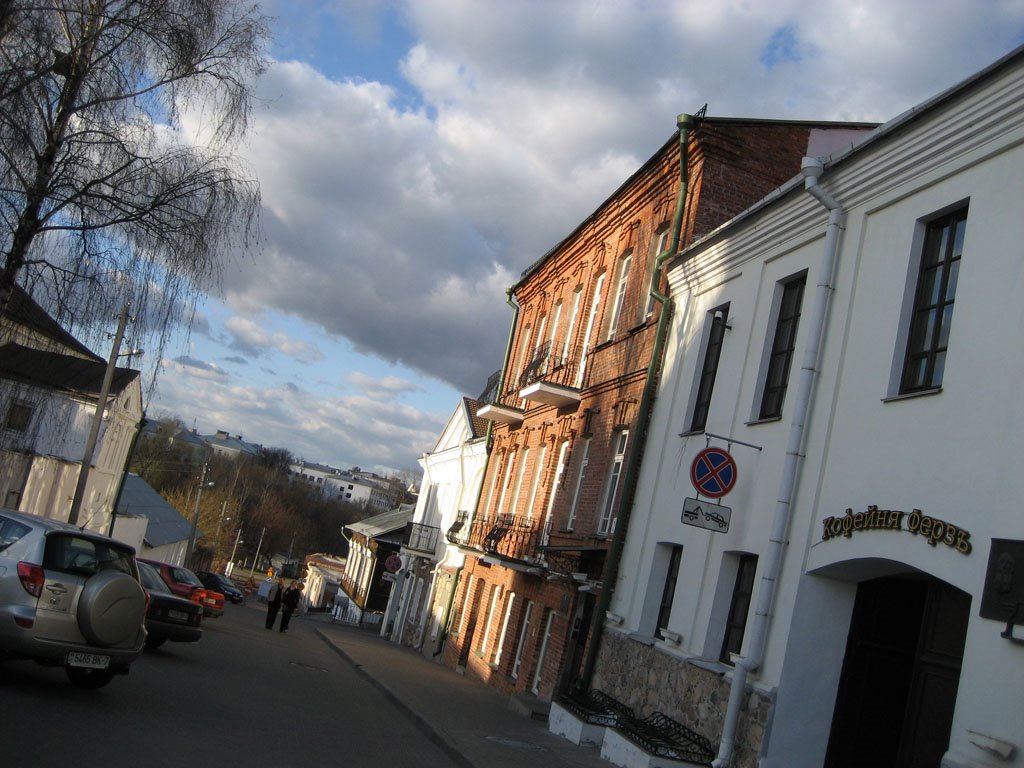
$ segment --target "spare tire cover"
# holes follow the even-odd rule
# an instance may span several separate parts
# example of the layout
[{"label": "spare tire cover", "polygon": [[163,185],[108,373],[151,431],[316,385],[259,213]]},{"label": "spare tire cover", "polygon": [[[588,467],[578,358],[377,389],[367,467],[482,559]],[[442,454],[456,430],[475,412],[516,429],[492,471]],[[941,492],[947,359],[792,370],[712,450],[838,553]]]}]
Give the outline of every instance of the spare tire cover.
[{"label": "spare tire cover", "polygon": [[135,638],[144,622],[146,605],[145,594],[141,586],[134,578],[120,571],[102,571],[90,577],[83,588],[78,605],[77,619],[81,632],[90,642],[105,646],[112,646]]}]

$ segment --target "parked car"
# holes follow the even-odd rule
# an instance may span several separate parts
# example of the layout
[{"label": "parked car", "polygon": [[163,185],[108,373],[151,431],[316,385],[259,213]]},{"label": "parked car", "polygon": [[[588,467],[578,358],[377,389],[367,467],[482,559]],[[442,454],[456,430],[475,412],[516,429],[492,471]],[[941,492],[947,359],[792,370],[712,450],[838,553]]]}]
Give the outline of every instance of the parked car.
[{"label": "parked car", "polygon": [[191,600],[202,606],[204,616],[209,616],[215,618],[222,616],[224,612],[224,595],[216,591],[207,589],[192,571],[184,567],[140,557],[140,562],[145,562],[156,568],[163,581],[175,595]]},{"label": "parked car", "polygon": [[147,636],[145,644],[147,648],[157,648],[169,640],[175,642],[196,642],[202,638],[201,622],[204,609],[194,601],[174,595],[161,577],[158,570],[148,562],[139,561],[138,566],[141,583],[150,596],[145,621]]},{"label": "parked car", "polygon": [[205,571],[197,571],[196,575],[203,584],[209,589],[213,589],[221,592],[224,596],[234,604],[239,604],[243,602],[244,598],[243,592],[239,589],[224,575],[217,573]]},{"label": "parked car", "polygon": [[0,657],[7,659],[30,659],[49,666],[63,666],[72,685],[93,689],[107,685],[115,675],[125,673],[142,652],[147,635],[144,623],[148,597],[141,585],[133,547],[70,524],[0,507]]}]

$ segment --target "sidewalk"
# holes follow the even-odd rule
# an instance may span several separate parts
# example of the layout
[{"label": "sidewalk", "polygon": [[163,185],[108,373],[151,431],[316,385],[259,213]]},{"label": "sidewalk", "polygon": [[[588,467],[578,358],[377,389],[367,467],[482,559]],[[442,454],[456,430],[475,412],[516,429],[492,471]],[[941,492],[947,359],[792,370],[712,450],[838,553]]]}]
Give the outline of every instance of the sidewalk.
[{"label": "sidewalk", "polygon": [[581,747],[550,733],[545,722],[534,720],[510,708],[510,698],[479,681],[460,675],[451,669],[431,662],[416,652],[380,638],[374,630],[360,629],[308,617],[317,622],[316,633],[412,718],[425,732],[460,765],[470,768],[537,768],[541,766],[562,766],[566,768],[609,768],[613,764],[601,759],[598,747]]}]

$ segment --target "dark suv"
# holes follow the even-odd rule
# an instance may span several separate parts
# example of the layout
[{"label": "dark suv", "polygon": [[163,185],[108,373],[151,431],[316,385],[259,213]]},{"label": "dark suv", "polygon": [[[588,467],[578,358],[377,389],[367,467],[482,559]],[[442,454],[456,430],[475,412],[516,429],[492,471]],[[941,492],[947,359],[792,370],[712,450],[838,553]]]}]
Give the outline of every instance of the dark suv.
[{"label": "dark suv", "polygon": [[244,600],[244,596],[241,590],[237,588],[231,580],[221,574],[207,571],[197,571],[196,575],[206,588],[220,592],[229,600],[234,604],[241,604]]},{"label": "dark suv", "polygon": [[35,660],[41,664],[64,667],[72,685],[95,689],[107,684],[115,674],[127,673],[131,663],[142,653],[146,637],[144,625],[147,597],[139,581],[135,552],[131,546],[62,522],[0,507],[0,658]]}]

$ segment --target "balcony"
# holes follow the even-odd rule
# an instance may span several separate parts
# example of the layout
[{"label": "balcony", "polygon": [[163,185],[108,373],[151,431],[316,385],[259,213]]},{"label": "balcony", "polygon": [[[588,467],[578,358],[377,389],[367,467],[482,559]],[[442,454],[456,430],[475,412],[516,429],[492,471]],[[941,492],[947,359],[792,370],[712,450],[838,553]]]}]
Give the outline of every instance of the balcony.
[{"label": "balcony", "polygon": [[419,523],[411,522],[406,525],[403,547],[408,550],[419,553],[431,555],[435,554],[440,531],[439,527],[426,525]]},{"label": "balcony", "polygon": [[481,418],[510,425],[517,425],[523,421],[523,409],[500,405],[496,403],[492,403],[484,406],[478,410],[476,415]]},{"label": "balcony", "polygon": [[458,511],[456,519],[446,532],[446,540],[451,544],[458,546],[465,545],[469,537],[470,529],[468,524],[469,516],[469,512],[463,510]]},{"label": "balcony", "polygon": [[502,403],[496,406],[522,413],[522,400],[528,400],[534,403],[560,406],[576,404],[580,399],[576,379],[580,354],[577,348],[566,350],[559,345],[552,351],[551,342],[547,341],[536,347],[528,363],[518,377],[511,377],[507,388],[500,396]]},{"label": "balcony", "polygon": [[467,545],[494,558],[490,561],[513,568],[518,563],[526,566],[525,570],[537,570],[538,544],[542,533],[538,521],[532,518],[523,518],[505,514],[472,520]]}]

